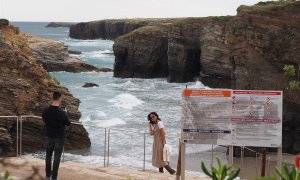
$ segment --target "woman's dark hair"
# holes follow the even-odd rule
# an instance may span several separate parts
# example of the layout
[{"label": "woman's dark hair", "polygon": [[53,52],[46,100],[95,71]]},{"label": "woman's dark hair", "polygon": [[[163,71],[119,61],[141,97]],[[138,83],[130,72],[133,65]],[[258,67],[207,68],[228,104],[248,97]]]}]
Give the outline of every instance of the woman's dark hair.
[{"label": "woman's dark hair", "polygon": [[152,112],[150,113],[149,113],[147,117],[148,117],[148,120],[151,124],[152,120],[151,122],[151,117],[149,116],[154,115],[155,115],[160,122],[161,120],[156,112]]}]

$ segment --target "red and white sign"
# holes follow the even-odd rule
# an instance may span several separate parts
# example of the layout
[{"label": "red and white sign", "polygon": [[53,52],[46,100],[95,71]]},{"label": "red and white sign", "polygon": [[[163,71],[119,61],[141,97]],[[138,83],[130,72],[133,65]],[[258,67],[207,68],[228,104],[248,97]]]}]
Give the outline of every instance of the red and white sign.
[{"label": "red and white sign", "polygon": [[208,90],[186,89],[183,91],[182,108],[182,137],[186,142],[191,143],[229,145],[245,146],[268,147],[277,147],[281,145],[282,141],[282,91],[276,91],[242,90],[226,90],[218,89]]}]

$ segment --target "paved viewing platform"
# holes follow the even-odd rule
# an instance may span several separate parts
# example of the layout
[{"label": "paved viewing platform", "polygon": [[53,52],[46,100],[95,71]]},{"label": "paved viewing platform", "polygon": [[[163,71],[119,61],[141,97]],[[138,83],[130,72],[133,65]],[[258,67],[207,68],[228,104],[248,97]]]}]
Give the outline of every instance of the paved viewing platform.
[{"label": "paved viewing platform", "polygon": [[[152,171],[140,171],[136,170],[117,167],[98,167],[96,166],[73,162],[64,162],[60,164],[59,175],[58,179],[63,180],[126,180],[174,180],[176,176],[170,174],[166,172],[164,174]],[[44,160],[28,157],[14,157],[10,158],[0,158],[0,166],[1,171],[8,170],[15,180],[23,180],[27,179],[34,180],[42,180],[45,176],[45,164]],[[209,178],[198,177],[189,175],[185,175],[187,180],[208,180]]]}]

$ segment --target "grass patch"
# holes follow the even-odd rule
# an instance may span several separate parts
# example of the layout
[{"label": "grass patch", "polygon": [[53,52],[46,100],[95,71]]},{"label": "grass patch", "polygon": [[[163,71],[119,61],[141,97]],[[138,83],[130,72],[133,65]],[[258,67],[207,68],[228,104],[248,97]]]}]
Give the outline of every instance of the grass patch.
[{"label": "grass patch", "polygon": [[168,34],[168,30],[161,26],[146,26],[142,27],[130,32],[130,33],[124,35],[118,38],[121,39],[128,39],[128,38],[130,39],[134,37],[138,36],[142,34],[143,35],[158,35],[164,37],[166,37]]},{"label": "grass patch", "polygon": [[217,21],[221,21],[226,22],[234,18],[234,16],[216,16],[212,18]]},{"label": "grass patch", "polygon": [[246,13],[251,12],[268,11],[272,11],[277,10],[292,4],[295,3],[291,0],[287,0],[289,1],[274,1],[260,2],[252,6],[248,6],[244,5],[241,6],[237,9],[238,15],[242,15]]}]

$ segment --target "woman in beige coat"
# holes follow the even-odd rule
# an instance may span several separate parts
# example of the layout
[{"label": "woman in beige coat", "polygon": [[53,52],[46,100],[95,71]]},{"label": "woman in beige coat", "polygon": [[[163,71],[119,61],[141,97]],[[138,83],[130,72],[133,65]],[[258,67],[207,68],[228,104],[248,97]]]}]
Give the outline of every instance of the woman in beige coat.
[{"label": "woman in beige coat", "polygon": [[170,167],[169,162],[165,161],[163,161],[163,148],[166,143],[165,130],[164,126],[156,112],[152,112],[148,114],[149,125],[149,129],[150,135],[153,135],[154,137],[153,146],[152,161],[152,165],[159,168],[159,172],[163,173],[163,168],[165,168],[170,174],[174,174],[175,172],[175,170]]}]

